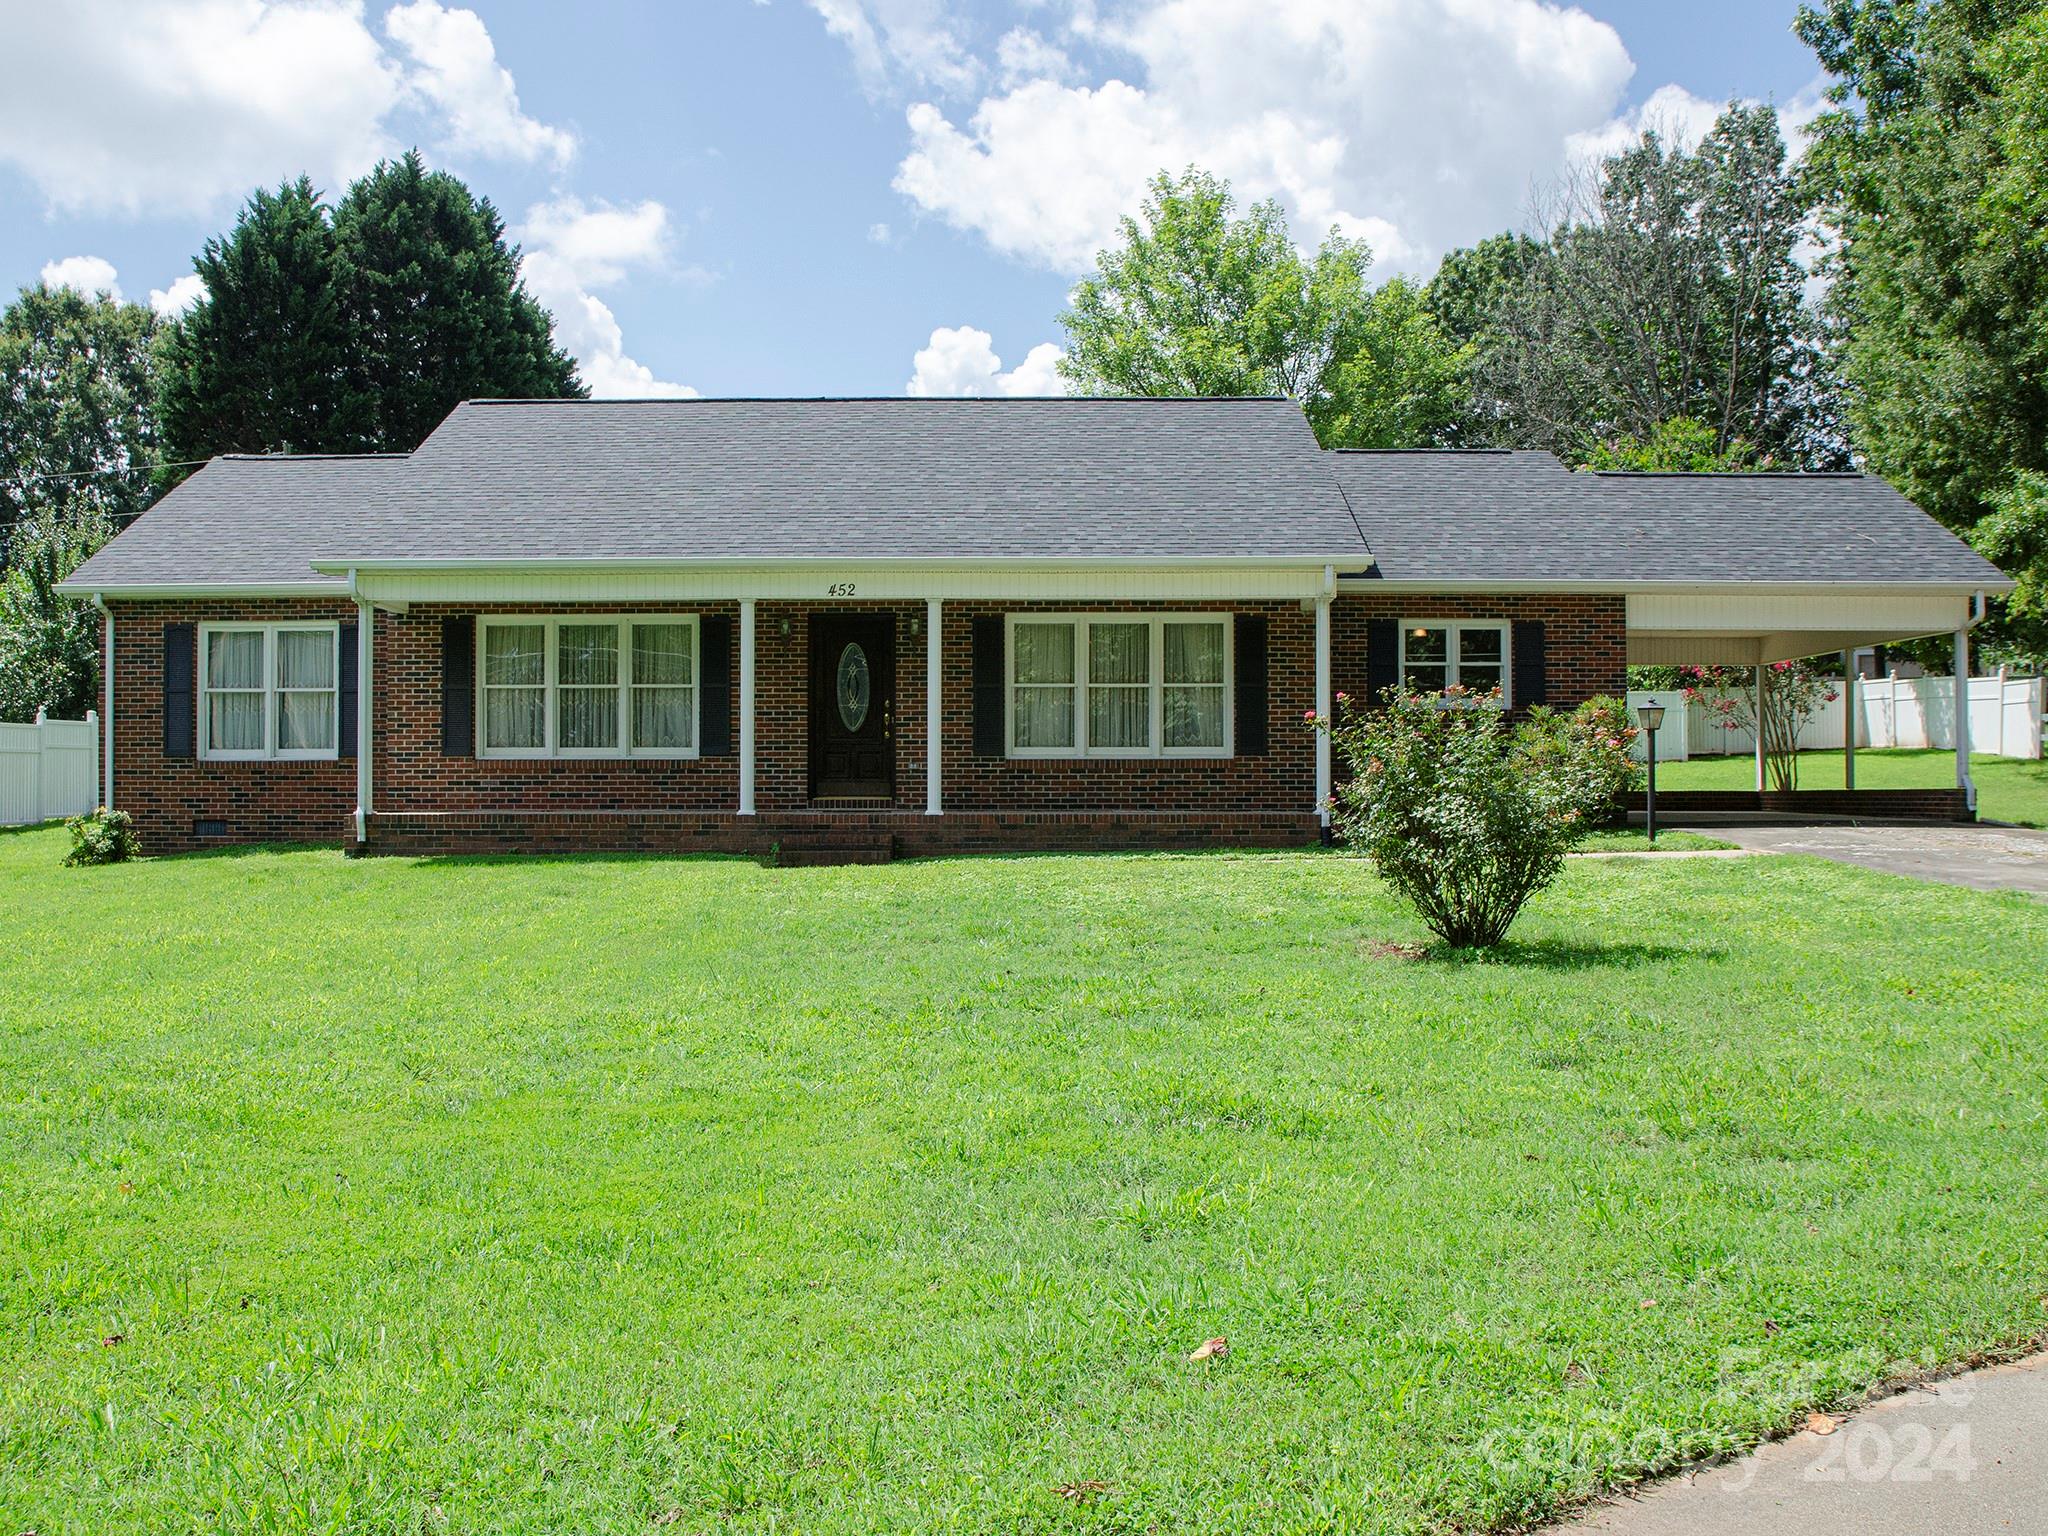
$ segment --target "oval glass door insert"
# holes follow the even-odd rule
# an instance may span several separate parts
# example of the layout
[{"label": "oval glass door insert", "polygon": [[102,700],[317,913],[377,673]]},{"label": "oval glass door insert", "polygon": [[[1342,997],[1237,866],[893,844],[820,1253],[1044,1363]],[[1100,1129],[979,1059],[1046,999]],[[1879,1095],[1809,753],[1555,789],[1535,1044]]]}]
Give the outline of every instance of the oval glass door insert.
[{"label": "oval glass door insert", "polygon": [[844,726],[849,732],[858,731],[868,717],[871,695],[870,669],[863,648],[857,643],[849,643],[843,650],[837,664],[836,681],[837,708]]}]

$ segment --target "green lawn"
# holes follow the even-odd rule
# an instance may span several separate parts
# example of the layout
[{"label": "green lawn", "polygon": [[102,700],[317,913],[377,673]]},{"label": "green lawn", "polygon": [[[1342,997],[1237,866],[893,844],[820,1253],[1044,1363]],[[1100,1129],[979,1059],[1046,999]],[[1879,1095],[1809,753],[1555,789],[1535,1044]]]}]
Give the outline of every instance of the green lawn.
[{"label": "green lawn", "polygon": [[[1423,936],[1356,861],[1332,856],[1050,857],[778,872],[739,860],[347,861],[328,851],[261,852],[62,871],[60,831],[0,836],[0,1529],[50,1535],[162,1530],[389,1533],[1448,1531],[1533,1521],[1611,1477],[1749,1440],[1891,1372],[2020,1342],[2048,1320],[2048,1041],[2039,1024],[2048,906],[1797,859],[1575,861],[1490,963],[1402,958]],[[1187,1361],[1214,1334],[1228,1356]]]},{"label": "green lawn", "polygon": [[[1979,794],[1979,813],[1982,817],[2039,827],[2048,826],[2048,761],[1972,756],[1971,769]],[[1954,753],[1947,751],[1891,750],[1860,750],[1856,755],[1859,788],[1953,788],[1955,781]],[[1658,765],[1660,789],[1752,789],[1755,783],[1754,758],[1747,756],[1698,758]],[[1845,779],[1840,751],[1800,753],[1798,783],[1801,788],[1841,788]]]}]

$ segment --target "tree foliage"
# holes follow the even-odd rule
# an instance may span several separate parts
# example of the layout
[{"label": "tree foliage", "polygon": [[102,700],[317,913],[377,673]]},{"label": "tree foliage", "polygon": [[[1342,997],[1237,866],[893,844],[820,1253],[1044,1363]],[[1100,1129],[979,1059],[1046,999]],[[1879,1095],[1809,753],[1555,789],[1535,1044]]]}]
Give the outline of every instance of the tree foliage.
[{"label": "tree foliage", "polygon": [[331,220],[308,178],[251,197],[228,234],[207,240],[194,265],[209,294],[166,333],[160,407],[172,459],[198,459],[222,452],[347,452],[373,438],[374,408],[346,379],[351,342],[340,293]]},{"label": "tree foliage", "polygon": [[1839,462],[1845,450],[1834,422],[1819,322],[1803,298],[1806,274],[1794,257],[1804,231],[1805,208],[1772,107],[1737,103],[1725,110],[1695,151],[1668,144],[1654,131],[1596,167],[1583,167],[1561,186],[1546,218],[1550,234],[1533,258],[1525,247],[1495,245],[1492,273],[1469,252],[1445,283],[1446,293],[1492,292],[1491,316],[1462,320],[1480,339],[1475,378],[1475,422],[1496,438],[1584,461],[1604,439],[1652,439],[1668,422],[1688,418],[1710,429],[1716,456],[1745,441],[1767,455],[1811,467]]},{"label": "tree foliage", "polygon": [[[1809,174],[1839,248],[1829,300],[1838,326],[1857,445],[1869,464],[1951,527],[1971,535],[2014,495],[2020,476],[2048,471],[2048,151],[2048,12],[2037,0],[1830,0],[1801,10],[1796,28],[1833,76],[1835,109],[1818,121]],[[1993,628],[1994,648],[2048,651],[2048,624],[2016,605]],[[1985,535],[2011,558],[2008,521]]]},{"label": "tree foliage", "polygon": [[156,493],[150,470],[159,457],[159,437],[152,405],[152,314],[142,307],[40,285],[24,290],[0,317],[0,720],[32,720],[39,708],[59,717],[77,718],[94,703],[98,689],[98,623],[90,605],[54,592],[55,585],[114,532],[144,509]]},{"label": "tree foliage", "polygon": [[1260,202],[1240,214],[1227,182],[1191,167],[1177,178],[1164,172],[1154,178],[1139,216],[1123,218],[1121,244],[1098,253],[1095,275],[1076,285],[1062,320],[1068,343],[1061,374],[1077,389],[1091,393],[1199,396],[1285,394],[1299,399],[1325,446],[1413,445],[1430,439],[1458,411],[1459,353],[1405,282],[1374,291],[1367,276],[1372,257],[1367,245],[1332,230],[1311,258],[1297,249],[1277,201]]},{"label": "tree foliage", "polygon": [[1723,444],[1712,426],[1695,418],[1681,417],[1657,423],[1646,437],[1619,436],[1596,444],[1583,467],[1599,470],[1662,473],[1707,473],[1752,472],[1775,467],[1745,439],[1737,438]]},{"label": "tree foliage", "polygon": [[449,173],[428,171],[416,152],[378,165],[329,210],[305,178],[251,198],[230,234],[209,242],[195,264],[210,293],[177,326],[166,346],[165,416],[174,458],[202,458],[223,451],[406,451],[416,446],[461,399],[488,396],[547,398],[585,395],[571,359],[553,344],[549,316],[519,282],[517,248],[507,244],[498,212]]}]

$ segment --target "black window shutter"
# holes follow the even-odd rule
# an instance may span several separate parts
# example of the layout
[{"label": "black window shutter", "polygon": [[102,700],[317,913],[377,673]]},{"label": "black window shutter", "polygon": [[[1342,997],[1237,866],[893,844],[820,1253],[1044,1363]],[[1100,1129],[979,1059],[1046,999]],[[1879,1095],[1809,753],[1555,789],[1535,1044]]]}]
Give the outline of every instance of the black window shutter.
[{"label": "black window shutter", "polygon": [[1237,756],[1257,757],[1267,755],[1269,748],[1268,622],[1264,615],[1239,614],[1234,617],[1234,675],[1235,697],[1234,746]]},{"label": "black window shutter", "polygon": [[474,615],[451,615],[442,620],[442,753],[449,757],[471,757],[475,755],[475,712],[476,678],[475,651],[476,621]]},{"label": "black window shutter", "polygon": [[1511,705],[1518,707],[1547,704],[1545,651],[1545,624],[1540,621],[1522,621],[1511,624]]},{"label": "black window shutter", "polygon": [[735,754],[732,723],[734,621],[727,616],[704,617],[699,622],[700,730],[700,756],[725,757]]},{"label": "black window shutter", "polygon": [[972,622],[973,751],[977,757],[1003,757],[1005,750],[1005,645],[1004,620],[1001,615],[975,616]]},{"label": "black window shutter", "polygon": [[337,704],[338,722],[338,755],[343,758],[355,758],[358,750],[358,623],[344,623],[339,628],[339,646]]},{"label": "black window shutter", "polygon": [[162,669],[162,720],[163,750],[166,757],[190,758],[195,756],[196,708],[195,682],[196,628],[190,622],[164,625]]},{"label": "black window shutter", "polygon": [[1378,618],[1368,620],[1366,627],[1367,646],[1366,667],[1367,702],[1375,707],[1383,703],[1383,692],[1399,684],[1399,633],[1397,620]]}]

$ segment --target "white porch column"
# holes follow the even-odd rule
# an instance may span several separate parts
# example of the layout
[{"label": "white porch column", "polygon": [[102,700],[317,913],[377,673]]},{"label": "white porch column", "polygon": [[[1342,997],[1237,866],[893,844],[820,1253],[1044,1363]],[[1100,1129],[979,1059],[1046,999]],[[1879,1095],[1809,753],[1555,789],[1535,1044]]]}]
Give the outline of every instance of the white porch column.
[{"label": "white porch column", "polygon": [[1964,792],[1966,807],[1974,813],[1976,806],[1976,791],[1970,772],[1971,735],[1969,715],[1969,673],[1968,630],[1966,626],[1954,632],[1954,666],[1955,754],[1957,787]]},{"label": "white porch column", "polygon": [[739,774],[738,815],[755,815],[755,677],[756,663],[755,638],[756,599],[745,598],[740,601],[739,631],[740,651],[739,684],[739,740],[738,744]]},{"label": "white porch column", "polygon": [[1845,789],[1855,789],[1855,754],[1857,742],[1858,681],[1855,670],[1853,649],[1845,649],[1841,654],[1844,689],[1844,759]]},{"label": "white porch column", "polygon": [[942,815],[942,603],[938,597],[928,597],[926,609],[926,722],[926,815]]},{"label": "white porch column", "polygon": [[[1315,610],[1315,709],[1319,717],[1328,721],[1333,709],[1331,674],[1331,595],[1326,591],[1317,598]],[[1322,826],[1330,826],[1329,801],[1332,789],[1331,742],[1326,730],[1317,730],[1315,740],[1315,791],[1317,816]]]},{"label": "white porch column", "polygon": [[359,844],[367,842],[367,829],[372,807],[373,769],[373,716],[372,693],[375,611],[370,601],[358,599],[357,669],[356,774],[357,781],[356,840]]}]

